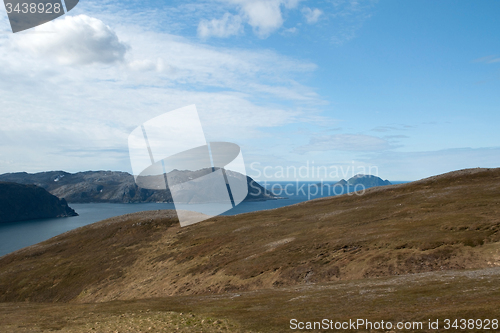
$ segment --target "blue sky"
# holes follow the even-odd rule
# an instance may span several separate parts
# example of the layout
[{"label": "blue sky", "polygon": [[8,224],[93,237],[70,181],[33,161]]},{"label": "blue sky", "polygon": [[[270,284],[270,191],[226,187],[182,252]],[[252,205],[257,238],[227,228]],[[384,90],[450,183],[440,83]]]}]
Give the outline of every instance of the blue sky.
[{"label": "blue sky", "polygon": [[500,166],[500,111],[500,1],[321,1],[301,0],[127,1],[83,1],[68,15],[23,33],[11,34],[5,11],[0,11],[0,59],[4,65],[0,69],[0,108],[3,120],[0,124],[0,172],[64,170],[72,172],[98,169],[131,171],[126,138],[135,127],[160,114],[196,103],[209,141],[229,141],[241,145],[249,175],[258,178],[259,171],[312,165],[341,168],[345,174],[378,169],[378,175],[389,180],[413,180],[463,168]]}]

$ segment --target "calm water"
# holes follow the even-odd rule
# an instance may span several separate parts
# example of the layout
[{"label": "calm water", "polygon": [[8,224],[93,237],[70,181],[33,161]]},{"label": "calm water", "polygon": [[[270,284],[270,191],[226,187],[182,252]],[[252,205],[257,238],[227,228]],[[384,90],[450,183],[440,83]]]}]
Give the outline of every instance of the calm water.
[{"label": "calm water", "polygon": [[[100,203],[102,204],[69,204],[80,216],[65,218],[33,220],[0,224],[0,256],[43,241],[65,232],[112,217],[136,212],[152,210],[174,209],[174,205],[167,203],[121,204]],[[294,204],[317,198],[342,194],[338,188],[336,192],[330,187],[319,188],[311,185],[318,182],[275,182],[266,184],[260,183],[278,196],[288,197],[288,199],[273,200],[256,202],[244,202],[222,215],[230,215],[277,208]],[[196,211],[196,205],[193,205],[193,210]]]}]

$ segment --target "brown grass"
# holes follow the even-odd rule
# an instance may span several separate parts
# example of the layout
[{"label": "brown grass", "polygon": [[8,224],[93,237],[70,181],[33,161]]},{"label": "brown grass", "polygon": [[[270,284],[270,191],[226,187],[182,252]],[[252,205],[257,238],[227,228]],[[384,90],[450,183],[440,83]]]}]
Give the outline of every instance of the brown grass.
[{"label": "brown grass", "polygon": [[[319,321],[326,319],[342,322],[360,318],[372,321],[417,321],[425,323],[439,319],[441,323],[440,330],[423,329],[418,332],[451,332],[443,329],[443,319],[490,319],[499,317],[500,290],[499,285],[500,267],[473,271],[444,271],[389,277],[322,283],[274,289],[263,289],[258,291],[197,296],[177,296],[129,301],[117,301],[90,304],[32,303],[10,303],[0,304],[0,331],[20,333],[29,332],[99,332],[103,333],[120,332],[138,333],[143,332],[231,332],[291,332],[290,320],[294,318],[300,321]],[[323,330],[309,330],[308,332],[326,332]],[[370,332],[362,328],[355,332]],[[467,332],[485,332],[472,329]]]}]

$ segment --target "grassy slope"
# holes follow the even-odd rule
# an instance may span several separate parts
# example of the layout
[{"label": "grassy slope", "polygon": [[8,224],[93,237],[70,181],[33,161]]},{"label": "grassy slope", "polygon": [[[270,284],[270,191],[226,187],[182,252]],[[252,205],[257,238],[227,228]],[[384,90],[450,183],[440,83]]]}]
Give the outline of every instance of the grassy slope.
[{"label": "grassy slope", "polygon": [[[69,303],[0,303],[0,331],[4,333],[43,332],[128,332],[132,333],[149,332],[225,332],[229,333],[250,332],[291,332],[289,323],[292,318],[302,321],[320,321],[324,318],[341,322],[362,318],[374,322],[389,321],[395,324],[400,321],[423,322],[439,320],[441,325],[439,330],[428,330],[426,326],[418,332],[447,332],[456,330],[443,330],[444,319],[499,319],[500,291],[500,268],[489,268],[484,270],[432,272],[393,277],[387,277],[333,282],[247,292],[197,296],[177,296],[129,301],[118,301],[82,304]],[[486,332],[482,330],[466,329],[467,332]],[[361,328],[355,332],[375,332]]]},{"label": "grassy slope", "polygon": [[344,196],[316,200],[289,207],[228,217],[217,217],[205,222],[181,229],[172,212],[147,212],[114,218],[64,234],[42,243],[0,258],[0,301],[70,301],[85,302],[241,291],[340,280],[365,278],[440,270],[493,267],[500,265],[500,169],[463,171],[409,184],[371,189],[363,196]]}]

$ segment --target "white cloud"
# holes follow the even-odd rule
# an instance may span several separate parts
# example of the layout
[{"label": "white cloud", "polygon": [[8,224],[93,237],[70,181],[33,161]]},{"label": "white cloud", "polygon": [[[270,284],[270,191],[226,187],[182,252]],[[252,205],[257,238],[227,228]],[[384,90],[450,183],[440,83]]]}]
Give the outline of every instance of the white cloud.
[{"label": "white cloud", "polygon": [[[303,16],[305,21],[310,25],[320,22],[324,23],[320,27],[314,26],[314,30],[320,28],[328,31],[328,34],[321,33],[325,36],[330,36],[330,41],[335,44],[341,44],[356,37],[357,31],[361,29],[365,21],[371,17],[372,9],[377,0],[330,0],[318,3],[318,7],[304,6],[299,11],[299,5],[304,0],[217,0],[218,7],[209,7],[210,1],[197,3],[197,9],[192,11],[184,10],[192,14],[189,18],[184,13],[179,13],[186,22],[195,18],[198,22],[198,35],[203,38],[212,37],[227,37],[242,34],[245,26],[249,25],[257,37],[264,39],[281,30],[284,36],[291,33],[290,29],[282,29],[286,21],[289,26],[300,26],[301,23],[296,22],[297,12]],[[307,33],[307,28],[299,29]]]},{"label": "white cloud", "polygon": [[273,32],[281,27],[283,23],[283,20],[281,10],[281,5],[282,1],[278,0],[254,0],[250,1],[242,1],[242,10],[248,22],[248,24],[252,26],[255,32],[259,37],[264,38],[269,36]]},{"label": "white cloud", "polygon": [[198,26],[198,36],[205,38],[214,36],[215,37],[227,37],[241,33],[243,29],[241,16],[237,15],[233,15],[229,13],[225,13],[221,19],[204,20],[201,21]]},{"label": "white cloud", "polygon": [[310,100],[317,99],[312,90],[296,82],[295,80],[316,69],[316,65],[304,61],[300,61],[269,51],[255,51],[232,48],[217,48],[191,42],[183,38],[167,34],[161,34],[133,29],[118,30],[121,37],[122,35],[131,46],[125,61],[151,69],[156,60],[147,61],[142,59],[154,59],[159,56],[163,61],[165,68],[172,69],[159,75],[153,72],[143,77],[149,81],[149,85],[166,84],[170,87],[175,84],[184,84],[197,85],[199,89],[209,86],[240,92],[251,95],[257,92],[275,97],[297,100]]},{"label": "white cloud", "polygon": [[150,59],[136,60],[131,61],[127,64],[129,68],[135,71],[139,71],[144,72],[151,71],[162,72],[170,66],[166,66],[162,58],[157,58],[156,62]]},{"label": "white cloud", "polygon": [[312,24],[317,23],[320,17],[323,13],[322,11],[316,8],[314,9],[308,8],[310,7],[306,7],[302,9],[302,12],[306,19],[307,23]]},{"label": "white cloud", "polygon": [[198,35],[203,38],[212,37],[227,37],[239,34],[243,31],[243,23],[250,25],[257,36],[261,38],[266,38],[271,34],[281,28],[284,22],[283,15],[283,9],[288,10],[296,9],[301,0],[219,0],[227,5],[229,10],[237,11],[235,15],[226,12],[221,19],[214,19],[210,20],[202,19],[198,26]]},{"label": "white cloud", "polygon": [[294,34],[298,32],[298,31],[297,27],[294,27],[286,29],[282,32],[285,34]]},{"label": "white cloud", "polygon": [[55,59],[62,64],[74,65],[72,64],[84,65],[96,63],[101,63],[108,64],[118,62],[123,60],[128,47],[119,40],[115,32],[108,26],[98,19],[83,15],[77,16],[66,16],[65,18],[49,22],[41,26],[35,28],[34,32],[46,32],[40,33],[20,34],[15,43],[18,48],[24,51],[29,51],[38,56],[43,56]]},{"label": "white cloud", "polygon": [[367,152],[386,150],[390,147],[389,143],[385,140],[378,137],[366,135],[354,134],[338,134],[336,135],[326,135],[314,137],[311,139],[309,144],[295,148],[294,152],[302,154],[307,152],[318,151],[344,151]]},{"label": "white cloud", "polygon": [[297,8],[299,3],[305,0],[286,0],[282,2],[286,9],[293,9]]},{"label": "white cloud", "polygon": [[491,56],[487,56],[477,59],[475,59],[474,62],[480,62],[489,64],[494,63],[500,62],[500,57],[495,55],[489,55]]}]

